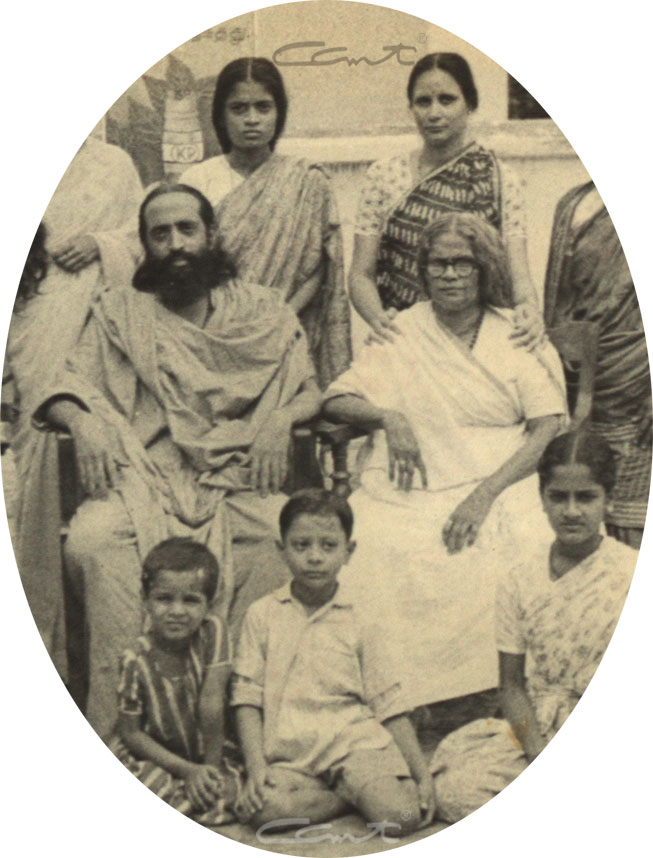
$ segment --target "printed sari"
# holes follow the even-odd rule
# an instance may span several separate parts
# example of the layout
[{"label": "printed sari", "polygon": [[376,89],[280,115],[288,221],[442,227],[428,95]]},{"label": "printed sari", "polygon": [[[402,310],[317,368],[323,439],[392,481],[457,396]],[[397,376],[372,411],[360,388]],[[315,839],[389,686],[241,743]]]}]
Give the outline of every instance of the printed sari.
[{"label": "printed sari", "polygon": [[[637,558],[637,551],[609,537],[604,537],[598,549],[559,579],[551,580],[549,573],[549,544],[541,546],[511,568],[499,585],[497,595],[497,646],[500,651],[527,654],[527,692],[533,704],[540,731],[548,743],[565,722],[589,684],[608,646],[625,601]],[[527,760],[507,721],[487,719],[473,722],[447,736],[438,747],[431,762],[440,813],[447,821],[454,822],[476,809],[498,793],[526,768]]]},{"label": "printed sari", "polygon": [[592,213],[576,223],[575,212],[597,192],[591,183],[573,189],[560,201],[555,217],[545,285],[545,320],[548,327],[571,321],[590,321],[598,332],[598,346],[591,429],[606,440],[617,456],[618,475],[607,523],[611,533],[638,547],[645,520],[651,475],[651,443],[640,438],[640,426],[651,413],[651,388],[649,364],[643,324],[634,286],[622,248],[609,215],[599,200]]},{"label": "printed sari", "polygon": [[461,211],[476,213],[500,231],[502,220],[501,178],[497,161],[494,154],[473,142],[459,155],[424,178],[399,200],[387,218],[382,233],[377,262],[377,288],[384,308],[404,309],[424,298],[419,283],[416,259],[417,242],[424,227],[444,212]]}]

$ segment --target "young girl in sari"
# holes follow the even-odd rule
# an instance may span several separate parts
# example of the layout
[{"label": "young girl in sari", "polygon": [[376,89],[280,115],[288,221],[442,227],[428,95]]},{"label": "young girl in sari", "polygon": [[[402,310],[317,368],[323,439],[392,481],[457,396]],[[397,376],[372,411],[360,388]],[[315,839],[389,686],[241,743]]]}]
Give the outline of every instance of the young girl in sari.
[{"label": "young girl in sari", "polygon": [[446,737],[436,750],[432,762],[440,816],[453,823],[479,807],[509,784],[542,750],[559,729],[585,691],[609,643],[626,598],[638,552],[602,532],[616,475],[615,458],[605,440],[587,432],[560,435],[548,445],[538,465],[542,504],[556,536],[552,545],[541,546],[511,567],[497,588],[496,631],[500,670],[501,703],[505,721],[491,719],[473,722]]},{"label": "young girl in sari", "polygon": [[351,358],[349,303],[344,283],[340,222],[328,178],[320,166],[305,159],[281,155],[274,150],[285,124],[288,102],[283,80],[275,64],[263,57],[243,57],[230,62],[218,75],[212,109],[212,120],[223,154],[193,166],[181,176],[181,182],[199,189],[213,205],[221,244],[234,263],[241,279],[277,290],[297,314],[305,329],[320,386],[324,388],[348,366]]},{"label": "young girl in sari", "polygon": [[116,734],[109,742],[110,747],[125,766],[156,794],[180,812],[208,825],[217,825],[234,819],[231,811],[238,793],[238,771],[223,756],[225,687],[231,672],[231,652],[226,626],[220,618],[208,613],[218,587],[218,567],[216,559],[206,547],[187,538],[176,537],[163,541],[150,551],[143,565],[142,588],[149,629],[123,654],[118,692],[119,712]]}]

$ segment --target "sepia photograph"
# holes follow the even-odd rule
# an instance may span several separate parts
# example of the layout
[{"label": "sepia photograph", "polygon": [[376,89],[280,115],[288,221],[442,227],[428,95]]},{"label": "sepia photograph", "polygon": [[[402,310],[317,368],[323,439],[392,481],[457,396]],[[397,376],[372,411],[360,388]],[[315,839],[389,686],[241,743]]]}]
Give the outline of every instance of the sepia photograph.
[{"label": "sepia photograph", "polygon": [[147,3],[137,14],[117,3],[111,23],[77,2],[39,9],[40,23],[16,16],[6,153],[9,199],[1,427],[8,678],[22,698],[7,714],[12,839],[30,852],[56,842],[70,854],[227,849],[334,858],[394,849],[486,849],[491,837],[503,854],[549,854],[557,842],[599,853],[647,851],[643,813],[652,794],[646,736],[650,538],[644,526],[650,493],[653,419],[645,323],[653,312],[647,289],[647,169],[625,142],[647,139],[642,110],[645,64],[636,6],[615,23],[582,3],[555,29],[556,3],[532,17],[508,0],[491,12],[472,1],[467,12],[399,2],[395,8],[345,0],[310,0],[258,8],[238,1],[216,9]]}]

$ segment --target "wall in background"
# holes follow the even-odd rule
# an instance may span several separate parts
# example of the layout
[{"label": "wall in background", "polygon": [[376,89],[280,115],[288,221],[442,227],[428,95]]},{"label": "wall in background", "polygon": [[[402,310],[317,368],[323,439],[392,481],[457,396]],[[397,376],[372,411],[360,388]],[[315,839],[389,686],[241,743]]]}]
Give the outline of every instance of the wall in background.
[{"label": "wall in background", "polygon": [[[321,0],[267,8],[216,25],[175,49],[133,84],[108,112],[106,139],[125,148],[132,156],[146,185],[163,177],[165,172],[175,176],[190,164],[220,152],[210,121],[210,107],[217,73],[227,62],[244,55],[271,57],[280,48],[293,43],[315,41],[340,50],[316,58],[323,61],[338,57],[375,62],[390,53],[388,46],[406,45],[401,52],[374,66],[363,62],[280,67],[289,95],[290,107],[286,129],[278,150],[313,158],[329,166],[341,212],[348,261],[357,196],[368,163],[419,144],[407,106],[406,85],[411,66],[403,64],[438,49],[461,52],[470,63],[479,90],[480,106],[473,118],[474,137],[493,148],[522,178],[527,212],[529,258],[536,287],[541,290],[555,203],[571,186],[587,180],[587,173],[557,126],[549,119],[508,120],[510,77],[501,66],[456,36],[421,19],[383,7]],[[294,48],[277,56],[280,61],[308,61],[316,47]]]}]

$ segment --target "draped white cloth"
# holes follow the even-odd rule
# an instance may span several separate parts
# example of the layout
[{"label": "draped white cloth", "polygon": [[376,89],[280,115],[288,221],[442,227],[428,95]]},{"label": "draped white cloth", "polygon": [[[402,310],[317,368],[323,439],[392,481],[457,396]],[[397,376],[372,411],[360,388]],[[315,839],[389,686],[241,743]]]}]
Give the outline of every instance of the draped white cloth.
[{"label": "draped white cloth", "polygon": [[355,516],[356,554],[341,575],[367,600],[390,612],[392,622],[388,632],[398,663],[406,709],[486,689],[497,685],[496,649],[494,645],[493,612],[496,573],[504,558],[518,549],[522,539],[548,538],[549,528],[540,506],[536,477],[530,477],[510,487],[495,502],[472,547],[450,556],[442,540],[443,525],[459,503],[483,480],[505,463],[524,442],[527,420],[566,412],[560,361],[550,344],[534,354],[514,347],[509,337],[512,327],[507,312],[487,309],[472,353],[438,323],[429,303],[418,303],[395,319],[401,332],[392,344],[366,346],[350,369],[329,387],[327,398],[341,394],[361,395],[376,406],[398,410],[407,416],[417,438],[428,475],[428,489],[423,489],[418,475],[410,493],[400,491],[389,481],[387,452],[383,432],[373,434],[363,455],[361,486],[350,498]]}]

